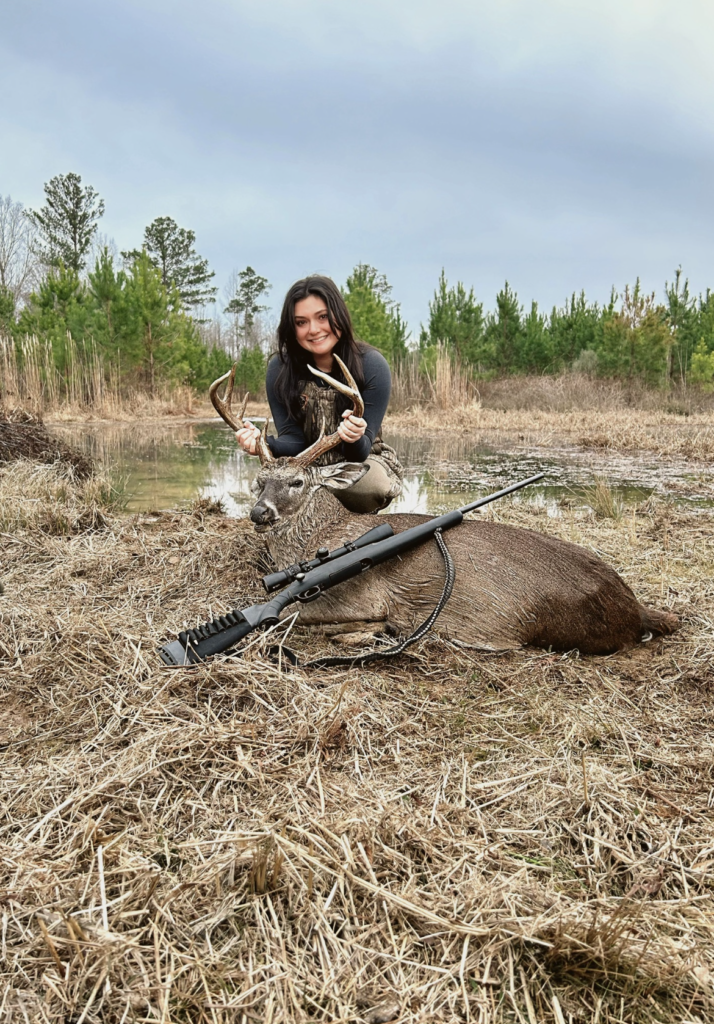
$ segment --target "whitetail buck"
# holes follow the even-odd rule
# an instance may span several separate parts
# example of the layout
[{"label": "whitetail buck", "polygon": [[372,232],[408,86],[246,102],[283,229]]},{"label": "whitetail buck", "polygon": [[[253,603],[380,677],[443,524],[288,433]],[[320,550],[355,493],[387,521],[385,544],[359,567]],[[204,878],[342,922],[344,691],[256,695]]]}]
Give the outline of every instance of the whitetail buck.
[{"label": "whitetail buck", "polygon": [[[576,649],[586,654],[606,654],[634,645],[648,634],[669,634],[678,628],[677,616],[642,606],[622,578],[599,558],[579,546],[529,530],[486,521],[467,520],[444,536],[456,567],[454,591],[435,627],[437,634],[494,651],[532,645],[562,651]],[[385,520],[375,516],[350,513],[332,493],[355,483],[368,469],[363,463],[342,463],[319,466],[315,460],[341,442],[337,433],[321,437],[297,457],[274,458],[266,441],[267,421],[256,448],[262,469],[252,486],[256,501],[250,515],[278,569],[314,556],[317,547],[336,548]],[[427,544],[340,585],[300,608],[299,621],[306,624],[382,623],[400,633],[410,632],[438,602],[443,583],[444,564],[435,544]],[[233,430],[242,429],[245,403],[237,421],[231,410],[233,376],[229,373],[212,384],[210,394],[215,408]],[[347,386],[316,370],[311,371],[353,399],[355,415],[362,416],[363,406],[359,392],[345,365],[335,356],[347,381]],[[388,519],[396,534],[428,518],[418,514],[392,514]],[[225,398],[218,396],[219,386],[229,377]]]}]

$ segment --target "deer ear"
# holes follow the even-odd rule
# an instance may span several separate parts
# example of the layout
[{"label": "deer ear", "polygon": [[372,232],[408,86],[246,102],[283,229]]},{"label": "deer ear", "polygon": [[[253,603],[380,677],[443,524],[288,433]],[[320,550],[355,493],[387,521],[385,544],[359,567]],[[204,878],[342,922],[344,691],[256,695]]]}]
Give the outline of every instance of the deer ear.
[{"label": "deer ear", "polygon": [[345,489],[354,485],[367,473],[370,467],[367,463],[344,462],[320,467],[319,472],[322,485],[332,491]]}]

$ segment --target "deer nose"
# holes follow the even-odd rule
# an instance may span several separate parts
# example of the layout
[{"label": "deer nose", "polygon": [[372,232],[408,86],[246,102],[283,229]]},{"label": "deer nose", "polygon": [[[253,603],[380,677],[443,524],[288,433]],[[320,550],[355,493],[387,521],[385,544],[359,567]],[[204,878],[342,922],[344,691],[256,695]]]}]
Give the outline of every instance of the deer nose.
[{"label": "deer nose", "polygon": [[250,512],[250,520],[257,525],[264,525],[271,522],[274,518],[273,509],[261,504],[256,504]]}]

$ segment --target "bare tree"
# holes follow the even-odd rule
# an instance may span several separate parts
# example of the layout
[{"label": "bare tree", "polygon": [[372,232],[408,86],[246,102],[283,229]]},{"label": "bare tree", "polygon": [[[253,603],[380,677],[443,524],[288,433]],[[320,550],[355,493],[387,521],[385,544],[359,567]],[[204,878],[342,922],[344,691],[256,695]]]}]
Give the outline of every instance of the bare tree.
[{"label": "bare tree", "polygon": [[97,231],[92,239],[89,251],[89,265],[92,269],[105,249],[114,264],[122,265],[120,259],[121,255],[115,239],[107,234]]},{"label": "bare tree", "polygon": [[0,288],[9,292],[13,295],[16,304],[23,303],[39,282],[41,267],[35,252],[36,228],[20,202],[13,202],[10,196],[0,197]]}]

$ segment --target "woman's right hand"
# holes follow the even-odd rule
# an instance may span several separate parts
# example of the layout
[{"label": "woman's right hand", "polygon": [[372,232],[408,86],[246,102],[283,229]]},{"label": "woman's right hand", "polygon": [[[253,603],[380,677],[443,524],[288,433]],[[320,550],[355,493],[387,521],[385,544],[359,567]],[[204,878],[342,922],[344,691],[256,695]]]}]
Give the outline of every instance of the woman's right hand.
[{"label": "woman's right hand", "polygon": [[243,429],[236,432],[236,438],[239,444],[248,454],[257,455],[257,440],[260,435],[260,430],[249,421],[245,419]]}]

